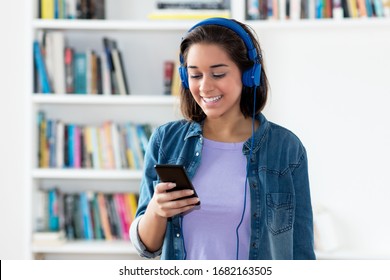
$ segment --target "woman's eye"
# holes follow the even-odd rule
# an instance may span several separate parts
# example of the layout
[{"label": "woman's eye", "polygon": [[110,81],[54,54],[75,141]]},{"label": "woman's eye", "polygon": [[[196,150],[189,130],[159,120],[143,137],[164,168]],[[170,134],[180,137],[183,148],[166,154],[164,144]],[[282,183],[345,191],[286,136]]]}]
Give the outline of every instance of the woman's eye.
[{"label": "woman's eye", "polygon": [[219,78],[223,78],[225,75],[225,73],[220,73],[222,74],[217,73],[219,74],[213,74],[213,77],[218,79]]},{"label": "woman's eye", "polygon": [[202,76],[199,74],[190,74],[190,78],[193,79],[198,79]]}]

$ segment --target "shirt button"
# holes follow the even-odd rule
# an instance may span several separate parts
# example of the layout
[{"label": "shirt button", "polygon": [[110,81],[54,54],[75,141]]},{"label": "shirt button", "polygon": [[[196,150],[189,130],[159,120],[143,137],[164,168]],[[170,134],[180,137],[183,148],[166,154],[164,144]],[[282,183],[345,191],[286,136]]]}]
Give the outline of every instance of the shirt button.
[{"label": "shirt button", "polygon": [[257,244],[254,242],[253,244],[252,242],[252,246],[253,248],[257,248]]},{"label": "shirt button", "polygon": [[177,232],[176,237],[179,238],[180,236],[179,232],[178,234]]},{"label": "shirt button", "polygon": [[256,211],[253,215],[253,217],[257,218],[258,214],[257,216],[257,212]]},{"label": "shirt button", "polygon": [[195,152],[197,153],[194,155],[199,156],[199,152]]},{"label": "shirt button", "polygon": [[252,186],[252,188],[256,189],[257,188],[257,184],[255,183],[253,183]]}]

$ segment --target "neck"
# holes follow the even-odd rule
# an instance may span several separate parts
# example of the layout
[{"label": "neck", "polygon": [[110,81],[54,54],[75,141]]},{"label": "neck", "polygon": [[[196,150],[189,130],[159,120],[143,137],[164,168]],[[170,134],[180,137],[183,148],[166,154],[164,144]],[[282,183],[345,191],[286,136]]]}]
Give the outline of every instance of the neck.
[{"label": "neck", "polygon": [[[247,140],[251,136],[252,132],[252,117],[245,118],[241,113],[241,117],[228,121],[220,118],[214,119],[206,118],[205,120],[203,129],[204,137],[211,140],[222,142],[243,142]],[[255,121],[255,130],[258,126],[258,121]]]}]

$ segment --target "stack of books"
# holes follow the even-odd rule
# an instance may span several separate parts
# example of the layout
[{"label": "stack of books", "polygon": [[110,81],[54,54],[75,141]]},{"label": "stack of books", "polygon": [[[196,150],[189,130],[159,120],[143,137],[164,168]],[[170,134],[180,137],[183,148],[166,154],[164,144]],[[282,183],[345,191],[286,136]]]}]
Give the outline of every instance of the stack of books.
[{"label": "stack of books", "polygon": [[230,0],[199,0],[195,1],[185,0],[161,0],[156,2],[156,9],[149,14],[147,18],[154,20],[200,20],[212,17],[221,17],[228,18],[231,16],[230,9]]},{"label": "stack of books", "polygon": [[38,3],[39,18],[46,19],[105,19],[105,0],[39,0]]},{"label": "stack of books", "polygon": [[33,236],[33,242],[37,245],[47,245],[62,244],[67,240],[81,239],[86,240],[129,240],[129,235],[128,231],[131,224],[135,217],[138,198],[136,194],[120,192],[118,193],[107,193],[91,191],[71,192],[66,192],[55,186],[48,189],[39,189],[36,195],[37,202],[39,202],[37,211],[35,217],[35,230]]},{"label": "stack of books", "polygon": [[77,169],[81,168],[104,169],[133,169],[140,170],[143,166],[145,152],[153,129],[151,125],[130,123],[120,124],[108,121],[99,126],[91,125],[82,125],[71,123],[65,123],[60,120],[46,118],[45,112],[39,110],[38,115],[38,162],[40,168],[72,168]]},{"label": "stack of books", "polygon": [[379,18],[384,17],[390,17],[390,0],[247,0],[246,13],[246,18],[249,20],[265,20],[269,19],[278,20],[318,19],[331,18],[337,19],[344,18],[368,18],[375,17]]},{"label": "stack of books", "polygon": [[38,34],[33,46],[34,50],[35,73],[34,86],[34,91],[46,94],[93,94],[116,95],[130,95],[122,54],[117,45],[116,41],[106,37],[102,39],[104,52],[100,53],[92,49],[81,51],[77,51],[66,44],[66,39],[63,32],[57,31],[47,32],[43,31]]}]

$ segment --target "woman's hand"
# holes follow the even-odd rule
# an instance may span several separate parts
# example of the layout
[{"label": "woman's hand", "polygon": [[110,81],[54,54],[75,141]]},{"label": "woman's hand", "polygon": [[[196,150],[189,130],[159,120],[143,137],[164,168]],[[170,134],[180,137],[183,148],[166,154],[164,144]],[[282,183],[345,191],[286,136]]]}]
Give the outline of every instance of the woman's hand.
[{"label": "woman's hand", "polygon": [[192,190],[182,190],[167,192],[173,188],[177,185],[173,183],[168,183],[164,182],[156,185],[155,192],[149,204],[148,208],[155,213],[158,217],[168,218],[192,209],[199,200],[200,199],[196,197],[188,198],[183,198],[190,196],[195,192]]}]

